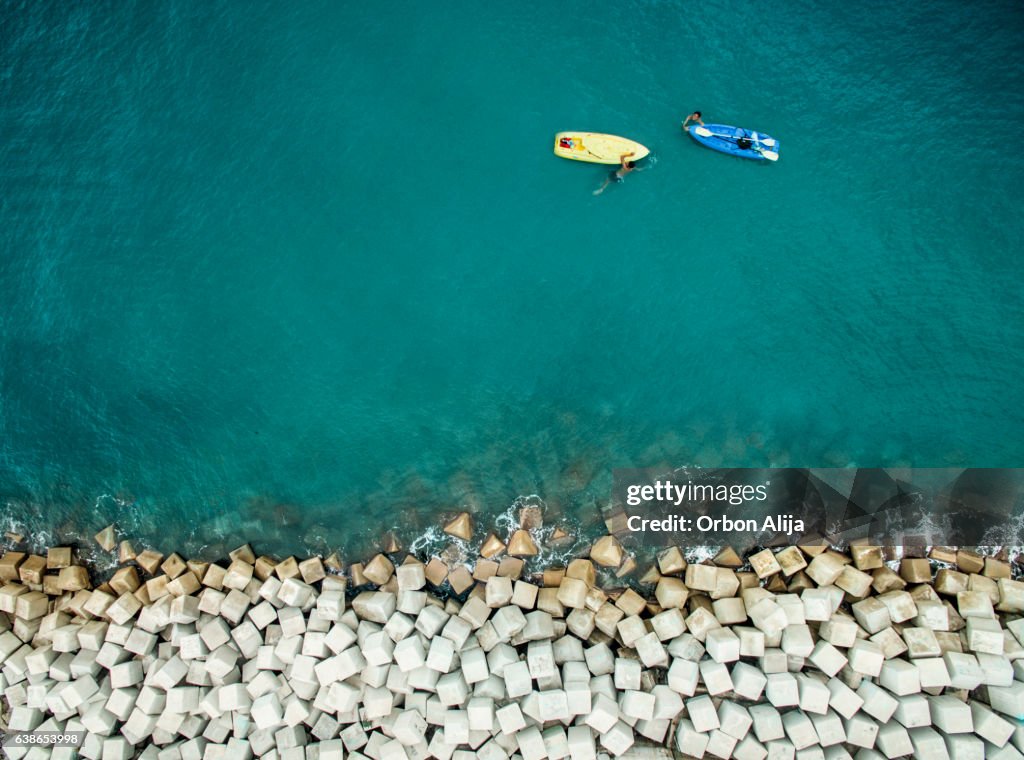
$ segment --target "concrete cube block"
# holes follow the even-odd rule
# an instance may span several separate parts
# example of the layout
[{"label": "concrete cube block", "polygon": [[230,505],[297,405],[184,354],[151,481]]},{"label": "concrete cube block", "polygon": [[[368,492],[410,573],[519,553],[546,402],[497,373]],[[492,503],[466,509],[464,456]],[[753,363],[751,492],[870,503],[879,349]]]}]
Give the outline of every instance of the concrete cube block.
[{"label": "concrete cube block", "polygon": [[592,698],[592,707],[590,713],[583,718],[583,722],[600,735],[609,730],[618,722],[620,714],[618,705],[614,699],[603,693],[599,693]]},{"label": "concrete cube block", "polygon": [[506,665],[503,671],[503,676],[508,696],[511,699],[524,696],[532,691],[532,678],[530,674],[529,667],[525,661],[517,661],[517,662]]},{"label": "concrete cube block", "polygon": [[362,653],[368,664],[377,666],[390,664],[393,660],[395,644],[386,631],[381,630],[367,636],[361,646]]},{"label": "concrete cube block", "polygon": [[[556,637],[555,625],[554,620],[549,612],[541,610],[535,610],[525,614],[526,624],[516,638],[523,641],[535,641],[545,639],[552,639]],[[588,610],[582,611],[591,614]]]},{"label": "concrete cube block", "polygon": [[927,696],[930,709],[930,724],[938,728],[946,734],[970,733],[974,731],[972,711],[969,705],[963,701],[951,695]]},{"label": "concrete cube block", "polygon": [[918,670],[922,689],[930,689],[943,688],[951,686],[951,679],[945,661],[939,657],[917,659],[914,663]]},{"label": "concrete cube block", "polygon": [[844,719],[844,729],[846,736],[846,741],[850,746],[871,750],[875,745],[879,728],[878,723],[868,716],[862,713]]},{"label": "concrete cube block", "polygon": [[425,566],[418,562],[401,565],[396,568],[395,574],[397,577],[398,589],[401,591],[414,591],[422,589],[426,585]]},{"label": "concrete cube block", "polygon": [[251,703],[250,716],[257,729],[264,730],[275,729],[283,724],[284,711],[277,693],[268,693],[257,698]]},{"label": "concrete cube block", "polygon": [[917,599],[918,614],[913,621],[916,626],[936,631],[948,631],[950,623],[948,610],[943,602],[938,600]]},{"label": "concrete cube block", "polygon": [[720,730],[738,740],[745,739],[754,721],[746,708],[730,700],[723,700],[718,708],[718,714]]},{"label": "concrete cube block", "polygon": [[701,758],[705,755],[709,739],[708,732],[698,732],[689,719],[683,719],[678,722],[675,738],[675,747],[683,756]]},{"label": "concrete cube block", "polygon": [[1015,726],[982,703],[973,700],[968,703],[971,714],[975,733],[984,740],[993,744],[998,747],[1004,746],[1014,734]]},{"label": "concrete cube block", "polygon": [[634,690],[624,690],[619,699],[619,709],[622,716],[639,720],[653,720],[656,698],[652,693]]},{"label": "concrete cube block", "polygon": [[[764,745],[768,751],[768,755],[767,760],[793,760],[796,756],[796,751],[792,743],[787,738],[768,742]],[[791,548],[796,549],[796,547]]]},{"label": "concrete cube block", "polygon": [[1024,719],[1024,682],[1014,681],[1010,687],[1001,687],[991,686],[987,688],[989,703],[992,708],[1002,714],[1018,720]]},{"label": "concrete cube block", "polygon": [[[238,624],[250,606],[250,598],[243,592],[236,589],[231,589],[220,602],[219,611],[219,615],[234,625]],[[144,608],[142,615],[152,608]]]},{"label": "concrete cube block", "polygon": [[685,705],[687,714],[695,730],[704,733],[720,728],[720,724],[717,709],[709,696],[699,696],[686,701]]},{"label": "concrete cube block", "polygon": [[768,754],[767,748],[753,737],[748,735],[745,739],[737,743],[733,751],[733,757],[737,760],[764,760]]},{"label": "concrete cube block", "polygon": [[808,565],[805,572],[819,586],[826,586],[834,584],[841,574],[846,564],[838,555],[828,552],[815,556]]},{"label": "concrete cube block", "polygon": [[773,705],[761,703],[748,706],[748,712],[751,718],[753,731],[758,740],[763,743],[784,738],[785,734],[779,711]]},{"label": "concrete cube block", "polygon": [[948,756],[945,742],[940,734],[930,727],[920,727],[908,730],[915,757],[924,758],[933,758],[947,760]]},{"label": "concrete cube block", "polygon": [[873,577],[869,574],[851,566],[845,566],[840,574],[835,581],[835,585],[845,591],[853,597],[860,598],[866,596],[871,588]]},{"label": "concrete cube block", "polygon": [[576,725],[568,728],[567,733],[567,741],[570,760],[596,760],[596,751],[594,737],[590,729],[584,725]]},{"label": "concrete cube block", "polygon": [[810,719],[805,713],[798,711],[793,711],[783,714],[782,719],[783,727],[787,736],[797,751],[802,750],[818,743],[818,737],[813,724]]},{"label": "concrete cube block", "polygon": [[720,628],[709,631],[705,640],[705,645],[708,653],[717,663],[727,663],[737,661],[740,657],[740,640],[730,628]]},{"label": "concrete cube block", "polygon": [[800,703],[798,682],[792,674],[787,673],[774,673],[766,675],[767,681],[765,694],[772,705],[777,708],[796,706]]},{"label": "concrete cube block", "polygon": [[789,625],[782,633],[781,648],[788,656],[805,658],[809,657],[814,650],[814,641],[809,626],[805,624]]},{"label": "concrete cube block", "polygon": [[[352,600],[351,609],[359,619],[385,625],[397,609],[397,598],[395,594],[380,590],[360,593]],[[282,595],[282,601],[291,606],[303,607],[304,603],[298,605],[292,601],[302,599],[305,593],[304,584],[294,579],[288,579],[295,582],[291,588],[295,591],[286,595],[288,600]],[[441,612],[440,616],[444,621],[448,617],[437,608],[430,608]],[[420,619],[417,617],[417,629],[421,631],[419,627]],[[437,632],[433,630],[424,635],[432,635]],[[282,584],[282,593],[286,587]]]},{"label": "concrete cube block", "polygon": [[972,652],[999,655],[1003,654],[1004,641],[1002,629],[997,620],[984,618],[973,617],[966,620],[966,645]]},{"label": "concrete cube block", "polygon": [[454,643],[449,639],[442,637],[435,637],[431,640],[425,663],[427,668],[443,673],[448,673],[451,669],[453,665],[456,651]]},{"label": "concrete cube block", "polygon": [[897,707],[893,716],[895,720],[908,729],[923,726],[931,725],[931,721],[929,703],[923,694],[896,696]]},{"label": "concrete cube block", "polygon": [[612,728],[601,734],[599,739],[601,746],[608,750],[611,755],[615,757],[621,756],[625,753],[634,745],[635,739],[632,728],[624,722],[618,721]]},{"label": "concrete cube block", "polygon": [[890,626],[892,622],[888,607],[876,597],[870,597],[852,604],[851,610],[857,623],[869,634],[874,634]]},{"label": "concrete cube block", "polygon": [[712,610],[715,617],[722,625],[733,625],[747,621],[746,609],[742,599],[738,597],[729,597],[727,598],[717,599],[712,602]]},{"label": "concrete cube block", "polygon": [[788,656],[779,648],[766,647],[764,654],[759,659],[759,667],[766,675],[772,673],[783,673],[788,671]]},{"label": "concrete cube block", "polygon": [[[303,608],[306,604],[314,598],[315,591],[312,586],[297,577],[291,577],[282,581],[282,583],[277,593],[277,598],[284,606],[289,607]],[[374,622],[381,622],[379,619]]]},{"label": "concrete cube block", "polygon": [[899,656],[907,651],[907,647],[901,636],[892,628],[886,628],[870,636],[871,641],[878,644],[882,648],[883,656],[887,659],[891,659]]},{"label": "concrete cube block", "polygon": [[895,758],[913,755],[914,751],[907,729],[898,723],[886,723],[880,722],[876,740],[876,747],[886,758]]},{"label": "concrete cube block", "polygon": [[493,614],[490,621],[495,631],[501,639],[506,640],[510,639],[523,630],[526,626],[527,621],[521,609],[515,606],[507,606],[499,609]]},{"label": "concrete cube block", "polygon": [[487,605],[492,608],[497,608],[510,604],[513,594],[513,582],[511,578],[496,575],[489,578],[485,585],[485,600]]},{"label": "concrete cube block", "polygon": [[[634,643],[637,654],[644,666],[650,668],[667,666],[670,661],[670,656],[655,632],[651,632],[637,639]],[[738,652],[738,639],[736,639],[736,646]],[[724,650],[720,653],[725,656],[726,652]]]},{"label": "concrete cube block", "polygon": [[942,657],[950,677],[952,688],[971,690],[978,687],[984,679],[984,674],[977,659],[973,654],[953,652],[946,652]]},{"label": "concrete cube block", "polygon": [[586,582],[580,579],[567,577],[562,579],[557,592],[557,598],[560,603],[566,607],[576,609],[585,607],[589,587]]},{"label": "concrete cube block", "polygon": [[859,712],[864,703],[863,698],[841,680],[837,678],[831,678],[826,685],[829,692],[828,706],[845,719],[850,719]]},{"label": "concrete cube block", "polygon": [[844,615],[834,614],[829,620],[822,623],[819,630],[820,636],[834,646],[842,648],[850,648],[857,640],[857,636],[860,629],[855,620]]},{"label": "concrete cube block", "polygon": [[811,675],[801,673],[796,676],[800,709],[808,713],[825,714],[829,708],[830,692],[825,682]]},{"label": "concrete cube block", "polygon": [[142,683],[144,676],[144,670],[141,661],[136,660],[132,660],[113,666],[110,670],[110,683],[112,688],[116,689],[127,688]]},{"label": "concrete cube block", "polygon": [[363,706],[366,718],[370,720],[374,719],[383,718],[391,713],[394,705],[394,696],[386,687],[369,687],[364,691],[363,698]]},{"label": "concrete cube block", "polygon": [[508,735],[512,735],[525,728],[527,724],[518,704],[514,702],[499,708],[495,711],[495,716],[502,733]]},{"label": "concrete cube block", "polygon": [[685,633],[669,642],[666,648],[672,657],[695,661],[699,661],[704,655],[706,651],[702,643],[689,633]]},{"label": "concrete cube block", "polygon": [[571,716],[566,692],[561,689],[548,689],[537,693],[537,710],[543,722],[560,721],[567,721]]},{"label": "concrete cube block", "polygon": [[515,734],[516,740],[519,752],[524,760],[543,760],[547,755],[546,749],[541,732],[536,726],[531,726]]},{"label": "concrete cube block", "polygon": [[1010,743],[1000,748],[986,742],[985,747],[985,757],[989,760],[1024,760],[1024,754],[1014,744]]},{"label": "concrete cube block", "polygon": [[642,666],[639,661],[619,657],[615,660],[614,669],[614,678],[615,688],[621,690],[636,689],[640,689]]},{"label": "concrete cube block", "polygon": [[824,640],[819,640],[815,646],[813,651],[808,658],[809,661],[825,674],[831,677],[836,675],[847,664],[848,660],[836,647]]},{"label": "concrete cube block", "polygon": [[535,607],[538,593],[539,590],[537,586],[525,581],[517,580],[514,585],[511,603],[524,609],[532,609]]},{"label": "concrete cube block", "polygon": [[245,712],[250,710],[252,705],[252,699],[245,687],[245,684],[238,683],[221,686],[217,691],[220,710],[225,712],[230,711],[241,711]]},{"label": "concrete cube block", "polygon": [[459,670],[439,676],[435,689],[438,697],[444,705],[449,707],[461,705],[467,700],[470,690]]},{"label": "concrete cube block", "polygon": [[809,716],[818,737],[818,743],[823,747],[829,747],[845,742],[847,737],[843,723],[839,715],[830,710],[823,714],[813,714]]},{"label": "concrete cube block", "polygon": [[557,674],[557,667],[555,663],[553,648],[550,641],[531,641],[527,647],[526,660],[531,677],[537,679],[551,678]]},{"label": "concrete cube block", "polygon": [[740,640],[740,653],[741,657],[759,657],[763,656],[765,649],[765,637],[763,632],[755,628],[746,626],[736,626],[731,629]]},{"label": "concrete cube block", "polygon": [[708,692],[712,697],[733,690],[734,686],[729,669],[725,664],[716,662],[712,660],[704,660],[699,663],[701,678]]},{"label": "concrete cube block", "polygon": [[876,678],[880,673],[885,659],[881,648],[877,643],[864,639],[860,639],[854,643],[847,652],[850,668],[860,674]]},{"label": "concrete cube block", "polygon": [[786,613],[790,625],[801,625],[807,622],[803,601],[800,595],[791,593],[789,594],[780,594],[775,597],[775,601]]},{"label": "concrete cube block", "polygon": [[747,613],[750,620],[758,629],[771,636],[778,635],[789,625],[789,619],[785,612],[776,602],[769,598],[764,598],[748,608]]},{"label": "concrete cube block", "polygon": [[700,642],[704,642],[707,634],[710,630],[721,628],[721,625],[711,612],[703,607],[697,607],[690,615],[685,618],[685,622],[691,635]]},{"label": "concrete cube block", "polygon": [[885,606],[888,611],[890,619],[895,623],[901,623],[913,619],[917,614],[916,602],[909,592],[899,590],[892,590],[874,597]]},{"label": "concrete cube block", "polygon": [[896,696],[920,693],[920,674],[915,665],[905,660],[897,659],[890,659],[883,664],[878,682]]},{"label": "concrete cube block", "polygon": [[985,742],[976,736],[964,734],[942,736],[950,760],[982,760],[985,756]]},{"label": "concrete cube block", "polygon": [[937,657],[941,655],[941,650],[934,632],[928,628],[905,627],[902,632],[902,636],[907,646],[908,655],[912,660],[924,657]]},{"label": "concrete cube block", "polygon": [[415,619],[400,612],[397,612],[390,617],[388,622],[383,629],[390,637],[396,643],[405,639],[414,633],[415,629]]},{"label": "concrete cube block", "polygon": [[868,680],[864,680],[855,692],[864,700],[862,711],[877,720],[880,724],[884,724],[891,720],[899,705],[895,697],[885,690]]},{"label": "concrete cube block", "polygon": [[694,696],[700,676],[699,665],[695,661],[675,658],[667,672],[667,681],[669,688],[681,695],[688,696]]},{"label": "concrete cube block", "polygon": [[664,610],[650,619],[652,629],[660,641],[667,641],[675,638],[683,634],[686,630],[685,623],[685,619],[682,613],[679,609],[674,608]]},{"label": "concrete cube block", "polygon": [[707,754],[713,757],[720,758],[724,760],[734,757],[734,752],[737,742],[736,738],[719,729],[710,732],[708,741]]},{"label": "concrete cube block", "polygon": [[486,681],[490,675],[487,662],[487,656],[480,647],[464,652],[461,657],[461,666],[462,674],[466,682],[470,685]]},{"label": "concrete cube block", "polygon": [[733,692],[738,696],[753,701],[760,700],[767,682],[767,678],[763,672],[748,663],[738,662],[732,667],[731,678],[733,685]]}]

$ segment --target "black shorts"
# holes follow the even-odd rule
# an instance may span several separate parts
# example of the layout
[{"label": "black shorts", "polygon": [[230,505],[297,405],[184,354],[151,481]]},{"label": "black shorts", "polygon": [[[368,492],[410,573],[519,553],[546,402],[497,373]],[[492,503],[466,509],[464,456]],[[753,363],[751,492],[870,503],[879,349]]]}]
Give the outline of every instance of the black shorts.
[{"label": "black shorts", "polygon": [[623,182],[623,177],[618,174],[618,170],[614,170],[610,172],[610,181],[619,182]]}]

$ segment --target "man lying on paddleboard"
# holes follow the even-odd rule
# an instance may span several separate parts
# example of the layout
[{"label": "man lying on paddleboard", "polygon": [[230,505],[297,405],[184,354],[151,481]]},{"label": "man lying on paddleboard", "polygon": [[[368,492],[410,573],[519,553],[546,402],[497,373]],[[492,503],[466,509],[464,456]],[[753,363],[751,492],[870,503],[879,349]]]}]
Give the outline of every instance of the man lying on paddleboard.
[{"label": "man lying on paddleboard", "polygon": [[610,172],[601,187],[594,191],[595,196],[601,194],[611,182],[622,182],[626,174],[636,171],[640,171],[635,162],[627,160],[629,156],[635,155],[633,151],[620,156],[620,167]]}]

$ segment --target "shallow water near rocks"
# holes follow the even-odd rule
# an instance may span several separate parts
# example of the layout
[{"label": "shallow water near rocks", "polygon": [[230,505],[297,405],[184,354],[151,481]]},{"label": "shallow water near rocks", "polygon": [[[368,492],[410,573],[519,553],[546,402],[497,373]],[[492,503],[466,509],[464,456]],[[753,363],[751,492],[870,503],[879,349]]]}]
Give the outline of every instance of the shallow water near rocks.
[{"label": "shallow water near rocks", "polygon": [[[244,13],[231,3],[9,4],[0,11],[0,246],[0,497],[5,525],[52,535],[92,534],[111,519],[142,541],[215,554],[245,536],[275,550],[363,549],[392,527],[409,541],[464,504],[483,512],[483,528],[520,496],[535,494],[586,535],[598,531],[614,465],[1019,465],[1024,448],[1019,194],[1024,158],[1011,144],[1024,116],[1024,11],[1013,3],[830,6],[798,1],[763,17],[714,0],[704,3],[452,5],[252,4]],[[626,134],[652,148],[649,168],[594,198],[606,169],[552,157],[552,134],[566,128]],[[710,120],[746,125],[779,137],[782,159],[772,166],[705,151],[679,131],[679,120],[696,107]]]}]

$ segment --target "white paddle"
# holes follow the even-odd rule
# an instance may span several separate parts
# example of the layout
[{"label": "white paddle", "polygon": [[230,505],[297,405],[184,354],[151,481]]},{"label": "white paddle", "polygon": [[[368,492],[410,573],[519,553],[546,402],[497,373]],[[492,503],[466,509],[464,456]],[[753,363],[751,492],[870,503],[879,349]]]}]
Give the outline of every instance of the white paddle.
[{"label": "white paddle", "polygon": [[[716,136],[728,139],[739,139],[737,137],[712,132],[704,127],[702,126],[695,127],[695,132],[699,135],[705,137]],[[774,146],[776,142],[774,138],[760,138],[755,131],[750,139],[770,147]]]},{"label": "white paddle", "polygon": [[[754,144],[753,149],[760,153],[766,159],[772,161],[778,161],[779,155],[776,151],[764,150],[755,144],[759,143],[770,147],[775,145],[776,141],[772,138],[760,139],[755,132],[751,137],[745,139],[750,139]],[[741,139],[734,136],[711,132],[711,131],[702,126],[697,126],[693,129],[697,135],[704,137],[709,137],[713,136],[731,140],[736,140]]]}]

